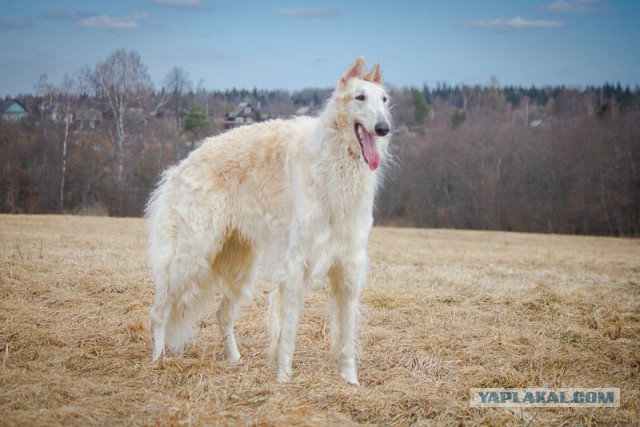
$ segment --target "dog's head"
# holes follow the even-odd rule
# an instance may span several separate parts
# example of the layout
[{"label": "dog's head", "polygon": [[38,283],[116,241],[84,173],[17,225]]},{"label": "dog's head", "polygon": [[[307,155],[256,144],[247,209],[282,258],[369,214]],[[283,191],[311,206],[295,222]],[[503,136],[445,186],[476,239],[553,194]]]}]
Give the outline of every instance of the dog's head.
[{"label": "dog's head", "polygon": [[391,124],[389,109],[389,97],[382,85],[383,78],[378,63],[370,71],[366,72],[364,57],[359,57],[345,72],[339,81],[336,88],[336,101],[346,118],[341,127],[345,128],[340,130],[347,133],[351,132],[350,143],[356,148],[355,152],[359,153],[372,171],[377,169],[381,161],[381,152],[384,156],[390,138]]}]

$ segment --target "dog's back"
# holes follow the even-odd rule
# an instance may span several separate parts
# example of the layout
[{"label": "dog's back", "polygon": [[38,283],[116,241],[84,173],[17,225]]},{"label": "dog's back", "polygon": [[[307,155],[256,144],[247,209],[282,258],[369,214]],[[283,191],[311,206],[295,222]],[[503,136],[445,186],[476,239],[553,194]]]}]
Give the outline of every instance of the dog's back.
[{"label": "dog's back", "polygon": [[152,258],[163,240],[178,238],[180,233],[189,234],[189,238],[211,239],[217,228],[237,229],[254,244],[265,244],[272,234],[284,231],[281,227],[289,225],[292,206],[292,193],[290,189],[290,164],[305,164],[303,145],[317,119],[302,117],[291,121],[276,120],[238,128],[216,137],[206,139],[201,146],[177,166],[170,169],[164,174],[161,184],[153,194],[147,207],[147,214]]}]

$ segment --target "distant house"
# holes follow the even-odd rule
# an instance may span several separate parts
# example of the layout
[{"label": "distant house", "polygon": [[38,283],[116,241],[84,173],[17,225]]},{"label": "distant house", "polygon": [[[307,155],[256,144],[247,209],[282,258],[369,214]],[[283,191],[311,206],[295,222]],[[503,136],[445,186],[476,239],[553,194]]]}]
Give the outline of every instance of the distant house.
[{"label": "distant house", "polygon": [[245,125],[250,124],[254,122],[254,117],[256,110],[250,103],[246,102],[242,102],[231,112],[226,115],[225,125],[225,129],[231,129],[236,127]]},{"label": "distant house", "polygon": [[102,120],[103,116],[99,110],[89,107],[84,106],[76,109],[74,120],[75,118],[76,129],[81,131],[83,130],[88,131],[96,128]]},{"label": "distant house", "polygon": [[2,112],[2,120],[9,122],[16,122],[22,120],[28,116],[28,111],[26,107],[21,103],[14,99],[8,101],[3,105]]},{"label": "distant house", "polygon": [[57,103],[52,105],[45,108],[42,116],[44,120],[45,119],[57,124],[64,124],[66,118],[70,123],[73,122],[73,114],[69,113],[65,114],[65,109],[60,106],[62,105]]}]

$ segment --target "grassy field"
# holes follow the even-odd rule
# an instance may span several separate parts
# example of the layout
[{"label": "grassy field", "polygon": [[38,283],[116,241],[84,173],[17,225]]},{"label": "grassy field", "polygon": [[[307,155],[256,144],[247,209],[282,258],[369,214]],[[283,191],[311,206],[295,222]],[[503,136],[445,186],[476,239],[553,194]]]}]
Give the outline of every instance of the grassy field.
[{"label": "grassy field", "polygon": [[[640,240],[538,235],[510,233],[376,228],[371,235],[369,280],[362,298],[364,312],[359,335],[362,351],[359,367],[361,387],[343,384],[330,351],[325,289],[316,289],[309,296],[301,322],[292,383],[277,384],[266,356],[265,283],[256,287],[254,299],[246,304],[237,325],[237,338],[245,362],[230,367],[212,315],[199,322],[193,341],[183,356],[171,357],[152,365],[148,312],[152,299],[152,281],[145,262],[145,234],[142,220],[61,216],[4,216],[0,217],[0,425],[213,425],[246,425],[445,424],[541,425],[556,424],[619,424],[640,423]],[[470,387],[543,387],[618,387],[621,391],[621,408],[489,409],[468,408]]]}]

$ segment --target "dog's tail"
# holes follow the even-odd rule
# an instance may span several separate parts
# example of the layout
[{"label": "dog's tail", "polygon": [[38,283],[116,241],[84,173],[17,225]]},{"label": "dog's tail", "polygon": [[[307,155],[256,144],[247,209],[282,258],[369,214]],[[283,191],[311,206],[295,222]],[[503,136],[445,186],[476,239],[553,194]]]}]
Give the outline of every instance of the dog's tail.
[{"label": "dog's tail", "polygon": [[146,208],[147,231],[149,240],[148,249],[148,261],[155,278],[155,302],[150,312],[152,324],[153,356],[154,361],[162,356],[166,348],[174,352],[181,352],[190,338],[193,327],[200,315],[208,295],[203,295],[210,290],[210,286],[202,286],[210,277],[210,267],[204,259],[178,252],[179,240],[179,222],[173,211],[175,189],[172,174],[173,169],[169,169],[164,175],[158,187],[153,193]]},{"label": "dog's tail", "polygon": [[194,326],[201,314],[203,306],[202,301],[206,301],[209,298],[196,295],[198,287],[194,287],[179,296],[158,295],[155,304],[150,312],[152,321],[153,347],[153,358],[154,362],[164,354],[165,349],[175,353],[179,353],[183,351],[192,334]]},{"label": "dog's tail", "polygon": [[156,283],[155,288],[155,302],[150,312],[152,323],[153,345],[153,360],[157,360],[164,352],[165,348],[176,353],[182,352],[192,334],[194,326],[207,306],[207,302],[212,301],[214,296],[215,284],[209,283],[214,279],[204,258],[191,257],[176,253],[175,248],[159,248],[158,253],[173,251],[173,256],[162,257],[158,256],[154,269]]}]

